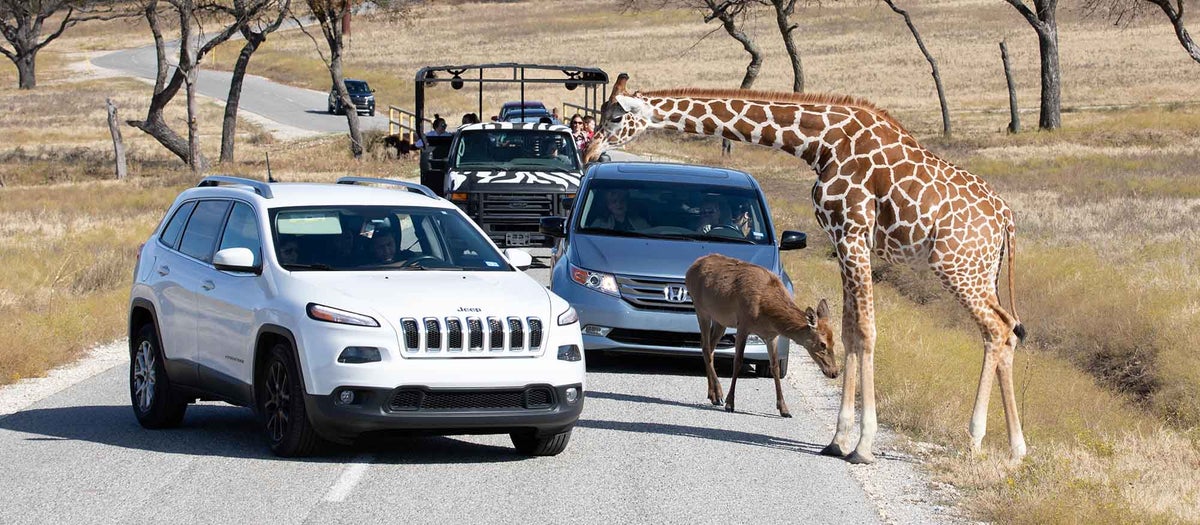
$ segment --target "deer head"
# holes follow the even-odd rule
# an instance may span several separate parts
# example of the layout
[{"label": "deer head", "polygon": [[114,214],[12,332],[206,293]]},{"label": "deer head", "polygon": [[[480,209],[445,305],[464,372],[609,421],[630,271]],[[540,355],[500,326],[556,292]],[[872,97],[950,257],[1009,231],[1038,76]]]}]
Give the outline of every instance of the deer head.
[{"label": "deer head", "polygon": [[584,153],[583,158],[584,163],[595,161],[605,150],[619,147],[629,142],[650,126],[654,115],[654,109],[640,93],[629,93],[626,88],[629,76],[622,72],[614,84],[609,100],[602,105],[598,124],[599,128],[596,136]]},{"label": "deer head", "polygon": [[789,337],[805,347],[812,359],[817,363],[823,374],[830,378],[837,378],[841,370],[836,360],[834,337],[827,301],[823,298],[819,303],[815,311],[810,307],[806,309],[807,328],[798,334],[789,334]]}]

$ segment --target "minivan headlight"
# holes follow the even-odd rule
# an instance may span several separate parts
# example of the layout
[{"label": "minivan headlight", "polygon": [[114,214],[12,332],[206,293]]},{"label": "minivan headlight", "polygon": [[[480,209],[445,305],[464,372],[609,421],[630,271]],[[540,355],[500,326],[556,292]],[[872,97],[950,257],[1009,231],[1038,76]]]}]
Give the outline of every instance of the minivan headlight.
[{"label": "minivan headlight", "polygon": [[570,270],[572,279],[577,283],[588,288],[595,290],[614,296],[619,297],[620,293],[614,276],[610,274],[585,270],[571,265]]},{"label": "minivan headlight", "polygon": [[373,318],[368,316],[334,308],[313,303],[309,303],[307,307],[308,316],[312,319],[320,321],[342,324],[371,327],[380,327],[379,323]]}]

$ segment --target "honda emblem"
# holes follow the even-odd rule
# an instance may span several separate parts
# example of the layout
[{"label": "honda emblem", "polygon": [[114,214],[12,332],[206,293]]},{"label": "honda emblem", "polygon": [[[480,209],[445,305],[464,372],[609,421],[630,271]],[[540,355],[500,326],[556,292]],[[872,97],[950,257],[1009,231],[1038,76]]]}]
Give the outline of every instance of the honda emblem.
[{"label": "honda emblem", "polygon": [[686,303],[691,301],[690,297],[686,288],[684,285],[676,284],[672,284],[664,287],[664,297],[666,301],[673,303]]}]

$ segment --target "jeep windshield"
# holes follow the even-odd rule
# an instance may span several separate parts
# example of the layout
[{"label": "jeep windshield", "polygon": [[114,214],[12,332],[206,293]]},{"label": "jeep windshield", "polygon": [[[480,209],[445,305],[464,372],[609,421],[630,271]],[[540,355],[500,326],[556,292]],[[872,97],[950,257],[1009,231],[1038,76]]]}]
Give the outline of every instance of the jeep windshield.
[{"label": "jeep windshield", "polygon": [[451,152],[453,168],[463,170],[509,170],[576,171],[580,170],[578,153],[574,142],[567,132],[532,129],[483,129],[462,131]]},{"label": "jeep windshield", "polygon": [[508,271],[513,269],[482,235],[455,211],[435,208],[371,206],[313,206],[271,210],[273,245],[277,259],[284,269],[300,271],[441,270],[472,271]]},{"label": "jeep windshield", "polygon": [[773,243],[759,194],[752,189],[713,185],[631,180],[594,180],[582,197],[575,226],[577,233],[600,235],[764,245]]}]

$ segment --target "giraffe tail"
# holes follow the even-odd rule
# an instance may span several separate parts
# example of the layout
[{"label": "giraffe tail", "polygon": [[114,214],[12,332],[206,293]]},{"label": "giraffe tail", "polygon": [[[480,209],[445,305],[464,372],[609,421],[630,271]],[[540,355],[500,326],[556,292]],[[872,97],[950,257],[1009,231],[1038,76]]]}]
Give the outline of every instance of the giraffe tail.
[{"label": "giraffe tail", "polygon": [[1011,314],[1016,322],[1013,331],[1020,341],[1024,342],[1026,335],[1026,331],[1016,310],[1016,305],[1014,279],[1014,256],[1015,248],[1014,244],[1015,236],[1015,227],[1010,224],[1006,230],[1006,246],[1008,274],[1008,286]]}]

